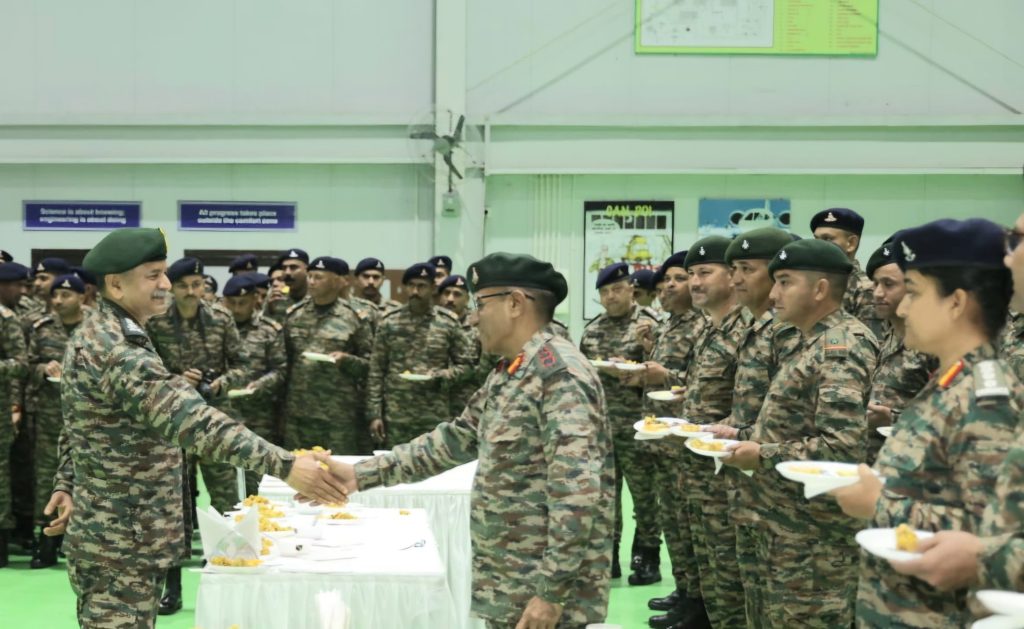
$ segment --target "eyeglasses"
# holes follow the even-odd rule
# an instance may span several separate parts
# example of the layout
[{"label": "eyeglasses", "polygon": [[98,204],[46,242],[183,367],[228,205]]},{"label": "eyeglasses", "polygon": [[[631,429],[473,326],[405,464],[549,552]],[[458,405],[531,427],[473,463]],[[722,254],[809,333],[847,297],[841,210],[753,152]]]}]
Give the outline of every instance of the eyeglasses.
[{"label": "eyeglasses", "polygon": [[[503,291],[486,295],[475,296],[473,299],[473,304],[476,311],[482,310],[483,304],[483,300],[498,297],[504,297],[512,294],[517,291],[511,290]],[[526,293],[521,293],[528,299],[534,300],[533,296]]]},{"label": "eyeglasses", "polygon": [[1018,247],[1024,237],[1024,233],[1014,228],[1007,228],[1004,233],[1005,245],[1005,250],[1007,254],[1012,254]]}]

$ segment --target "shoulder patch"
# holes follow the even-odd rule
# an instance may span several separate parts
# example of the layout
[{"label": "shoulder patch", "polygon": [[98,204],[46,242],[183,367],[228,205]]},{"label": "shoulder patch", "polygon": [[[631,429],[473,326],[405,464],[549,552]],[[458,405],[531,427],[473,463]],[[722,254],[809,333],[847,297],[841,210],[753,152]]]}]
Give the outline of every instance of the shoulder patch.
[{"label": "shoulder patch", "polygon": [[126,337],[137,337],[148,338],[148,337],[144,329],[132,319],[128,317],[121,317],[121,324],[123,332]]},{"label": "shoulder patch", "polygon": [[49,315],[42,317],[35,321],[32,326],[35,330],[39,328],[47,323],[54,321],[54,319]]},{"label": "shoulder patch", "polygon": [[450,318],[459,323],[459,318],[457,314],[453,311],[443,307],[439,307],[435,306],[435,311],[439,311]]},{"label": "shoulder patch", "polygon": [[303,301],[299,301],[292,305],[287,308],[285,312],[286,316],[291,314],[295,311],[299,309],[304,303]]},{"label": "shoulder patch", "polygon": [[658,320],[659,316],[658,312],[649,306],[645,306],[640,309],[641,313],[655,320]]},{"label": "shoulder patch", "polygon": [[978,400],[1001,398],[1009,398],[1010,390],[1002,367],[997,360],[985,360],[977,364],[974,369],[974,387],[975,395]]},{"label": "shoulder patch", "polygon": [[260,322],[270,327],[278,332],[282,330],[283,326],[278,322],[272,319],[266,318],[260,318]]},{"label": "shoulder patch", "polygon": [[847,356],[849,349],[848,338],[845,330],[833,328],[826,331],[822,337],[824,353],[826,358],[841,358]]},{"label": "shoulder patch", "polygon": [[534,358],[537,364],[537,371],[541,374],[547,374],[556,372],[564,368],[566,365],[556,350],[552,347],[550,342],[543,345],[537,352]]}]

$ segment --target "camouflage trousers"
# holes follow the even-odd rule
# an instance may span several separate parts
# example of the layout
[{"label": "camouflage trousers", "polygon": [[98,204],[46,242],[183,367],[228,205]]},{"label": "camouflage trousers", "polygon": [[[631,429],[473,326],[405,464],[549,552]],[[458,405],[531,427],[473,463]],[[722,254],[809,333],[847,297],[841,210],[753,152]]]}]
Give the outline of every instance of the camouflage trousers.
[{"label": "camouflage trousers", "polygon": [[210,504],[221,513],[233,509],[235,504],[239,501],[237,489],[236,468],[230,464],[200,461],[199,467],[202,475],[203,483],[206,488],[210,498]]},{"label": "camouflage trousers", "polygon": [[336,455],[352,455],[361,453],[360,443],[363,442],[358,432],[365,431],[363,424],[350,417],[343,417],[328,419],[304,416],[288,416],[285,423],[284,447],[291,450],[298,449],[309,449],[318,445],[330,450]]},{"label": "camouflage trousers", "polygon": [[736,555],[743,595],[746,620],[746,626],[750,629],[762,629],[768,626],[765,619],[764,594],[763,590],[767,576],[767,566],[759,561],[757,552],[759,531],[757,525],[749,523],[735,523]]},{"label": "camouflage trousers", "polygon": [[53,492],[54,478],[58,465],[58,443],[62,421],[59,414],[55,417],[50,417],[43,415],[37,415],[34,458],[36,464],[34,521],[36,525],[47,525],[52,517],[44,516],[43,511]]},{"label": "camouflage trousers", "polygon": [[710,621],[714,627],[742,627],[745,623],[744,592],[740,585],[740,571],[737,559],[735,529],[729,515],[729,508],[724,490],[719,493],[713,492],[708,496],[689,500],[691,526],[697,533],[693,535],[694,544],[692,552],[697,561],[700,577],[701,592]]},{"label": "camouflage trousers", "polygon": [[135,629],[154,626],[165,572],[163,569],[147,569],[143,568],[127,569],[69,559],[67,565],[71,586],[77,597],[77,617],[80,626],[92,629]]},{"label": "camouflage trousers", "polygon": [[14,519],[12,513],[11,458],[12,446],[14,435],[9,423],[0,427],[0,530],[6,530],[14,527]]},{"label": "camouflage trousers", "polygon": [[697,562],[691,551],[694,543],[684,486],[686,481],[686,459],[693,456],[678,439],[668,438],[651,442],[655,453],[652,457],[655,463],[655,489],[658,499],[659,523],[664,535],[671,563],[673,577],[678,590],[689,597],[698,597],[700,593],[700,580]]},{"label": "camouflage trousers", "polygon": [[657,495],[655,489],[656,459],[655,450],[650,441],[638,441],[633,438],[634,433],[630,431],[628,435],[616,435],[614,440],[616,472],[616,493],[614,541],[620,541],[623,525],[621,494],[624,480],[628,485],[633,504],[633,516],[635,524],[634,545],[643,548],[659,548],[661,541],[661,531],[658,520]]},{"label": "camouflage trousers", "polygon": [[765,626],[776,628],[807,627],[827,629],[852,626],[858,574],[859,551],[851,535],[832,535],[818,527],[809,527],[805,533],[784,535],[765,528],[757,530],[757,558],[765,566],[765,578],[763,591]]}]

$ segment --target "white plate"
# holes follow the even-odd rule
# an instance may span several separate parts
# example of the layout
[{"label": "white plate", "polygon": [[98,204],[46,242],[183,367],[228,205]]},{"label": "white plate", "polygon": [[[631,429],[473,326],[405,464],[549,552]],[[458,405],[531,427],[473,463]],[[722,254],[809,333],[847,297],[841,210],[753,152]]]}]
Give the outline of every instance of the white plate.
[{"label": "white plate", "polygon": [[208,562],[204,569],[215,573],[234,574],[243,574],[256,575],[266,573],[270,567],[265,562],[259,566],[249,567],[241,567],[221,566],[215,565]]},{"label": "white plate", "polygon": [[254,394],[256,392],[254,390],[246,389],[234,389],[228,391],[227,396],[230,399],[238,398],[242,397],[246,397]]},{"label": "white plate", "polygon": [[972,629],[1024,629],[1024,618],[999,615],[993,615],[975,622],[971,626]]},{"label": "white plate", "polygon": [[[775,468],[786,479],[807,484],[826,484],[836,488],[854,484],[859,481],[858,464],[837,462],[817,461],[786,461],[777,464]],[[801,468],[813,468],[821,470],[820,474],[811,472],[801,471]]]},{"label": "white plate", "polygon": [[313,361],[320,362],[335,363],[336,361],[330,356],[326,354],[314,352],[306,351],[307,352],[302,352],[302,356],[307,359]]},{"label": "white plate", "polygon": [[[896,546],[895,528],[873,528],[859,531],[855,537],[858,544],[868,552],[879,557],[892,561],[905,561],[920,558],[921,553],[898,550]],[[919,540],[930,538],[935,534],[925,531],[915,530]]]},{"label": "white plate", "polygon": [[891,437],[893,428],[892,426],[881,426],[876,429],[878,433],[882,435],[883,437],[887,438]]},{"label": "white plate", "polygon": [[1013,617],[1019,620],[1024,620],[1024,593],[1020,593],[1011,591],[993,590],[982,590],[977,592],[977,598],[986,608],[996,614]]},{"label": "white plate", "polygon": [[422,374],[400,373],[398,377],[404,380],[416,382],[421,382],[431,380],[433,376]]},{"label": "white plate", "polygon": [[[676,393],[670,390],[664,390],[662,391],[651,391],[646,394],[648,398],[656,401],[669,402],[677,401]],[[681,389],[678,393],[681,394],[685,391]]]},{"label": "white plate", "polygon": [[323,515],[318,516],[318,523],[329,526],[350,526],[359,524],[361,520],[358,516],[354,519],[330,519],[329,516]]},{"label": "white plate", "polygon": [[[673,435],[687,439],[705,439],[714,438],[714,433],[702,430],[692,431],[683,430],[684,425],[693,425],[688,423],[673,426],[670,431]],[[698,425],[698,428],[703,427]]]},{"label": "white plate", "polygon": [[[716,451],[700,449],[694,445],[694,440],[686,440],[685,446],[692,452],[699,455],[714,458],[723,458],[731,455],[731,451],[728,450]],[[705,441],[721,442],[727,446],[733,444],[739,443],[739,441],[730,439],[711,439]]]},{"label": "white plate", "polygon": [[590,360],[591,365],[598,368],[602,368],[611,367],[615,365],[612,361],[604,360]]},{"label": "white plate", "polygon": [[54,383],[59,383],[61,382],[61,378],[57,377],[48,376],[46,377],[47,381]]},{"label": "white plate", "polygon": [[652,436],[666,436],[671,434],[671,426],[684,423],[686,421],[678,418],[664,417],[658,417],[656,419],[670,425],[664,430],[652,430],[644,428],[644,420],[642,419],[636,422],[633,426],[635,431],[642,434]]},{"label": "white plate", "polygon": [[623,371],[632,372],[637,371],[641,371],[646,369],[646,365],[643,363],[629,363],[617,362],[619,363],[614,363],[616,368]]}]

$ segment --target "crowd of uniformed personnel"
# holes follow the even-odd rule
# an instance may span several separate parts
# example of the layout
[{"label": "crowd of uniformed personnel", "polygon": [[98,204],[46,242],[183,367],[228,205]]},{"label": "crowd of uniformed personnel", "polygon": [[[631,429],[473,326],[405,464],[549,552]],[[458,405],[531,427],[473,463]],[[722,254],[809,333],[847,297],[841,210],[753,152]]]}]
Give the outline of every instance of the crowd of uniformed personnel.
[{"label": "crowd of uniformed personnel", "polygon": [[[809,240],[772,227],[700,239],[651,270],[616,262],[600,270],[595,287],[605,312],[585,325],[578,350],[599,367],[578,366],[565,348],[566,326],[540,318],[542,339],[504,353],[481,341],[477,314],[486,298],[510,296],[513,289],[470,298],[487,286],[561,287],[554,273],[519,259],[483,260],[456,276],[446,255],[407,267],[402,278],[406,304],[383,298],[384,262],[362,259],[352,271],[343,259],[288,248],[264,275],[252,254],[235,259],[221,295],[197,258],[183,258],[166,267],[170,304],[141,327],[168,373],[178,375],[212,407],[221,410],[267,441],[291,450],[320,445],[337,454],[363,454],[416,440],[417,452],[399,448],[392,459],[346,471],[363,487],[420,476],[418,456],[435,457],[428,468],[454,464],[481,449],[480,460],[519,456],[514,448],[548,447],[513,421],[525,406],[502,407],[510,425],[490,435],[464,433],[508,394],[497,389],[499,379],[515,380],[518,359],[553,348],[572,373],[597,372],[602,391],[568,392],[603,412],[614,457],[614,486],[595,493],[616,498],[598,506],[613,522],[603,539],[579,548],[589,580],[620,579],[621,485],[631,489],[635,530],[628,554],[629,585],[660,583],[661,539],[665,538],[673,581],[669,595],[650,600],[650,627],[963,626],[983,614],[971,594],[981,587],[1020,590],[1024,584],[1021,413],[1024,408],[1024,270],[1023,223],[1007,230],[983,219],[939,221],[897,232],[871,255],[863,272],[856,258],[865,221],[853,210],[832,207],[813,216]],[[32,568],[55,566],[61,537],[42,534],[59,502],[54,491],[70,486],[61,375],[75,331],[97,310],[96,274],[51,257],[28,269],[4,254],[0,270],[0,376],[15,430],[0,430],[0,567],[6,564],[8,540],[33,555]],[[199,468],[214,507],[226,511],[238,498],[234,461],[212,447],[180,457],[180,495],[186,538],[191,532]],[[734,443],[719,469],[674,438],[644,439],[632,426],[647,415],[683,417]],[[773,468],[787,460],[861,462],[859,483],[811,500]],[[922,559],[893,565],[857,549],[857,530],[901,525],[942,534],[921,542]],[[607,583],[591,583],[584,592],[559,590],[558,611],[565,626],[600,620],[607,606]],[[473,607],[496,627],[529,599],[528,581],[505,587],[523,599],[514,606],[489,590]],[[161,614],[181,608],[180,566],[188,550],[161,564]],[[520,264],[543,282],[515,284],[507,275]],[[84,569],[72,578],[79,596],[89,577]],[[255,492],[258,473],[246,475],[246,491]],[[604,443],[588,451],[600,467]],[[643,367],[625,372],[614,364],[625,360]],[[526,383],[521,404],[538,402]],[[605,543],[612,551],[607,565],[597,559]],[[262,453],[263,468],[273,470],[273,453]]]}]

